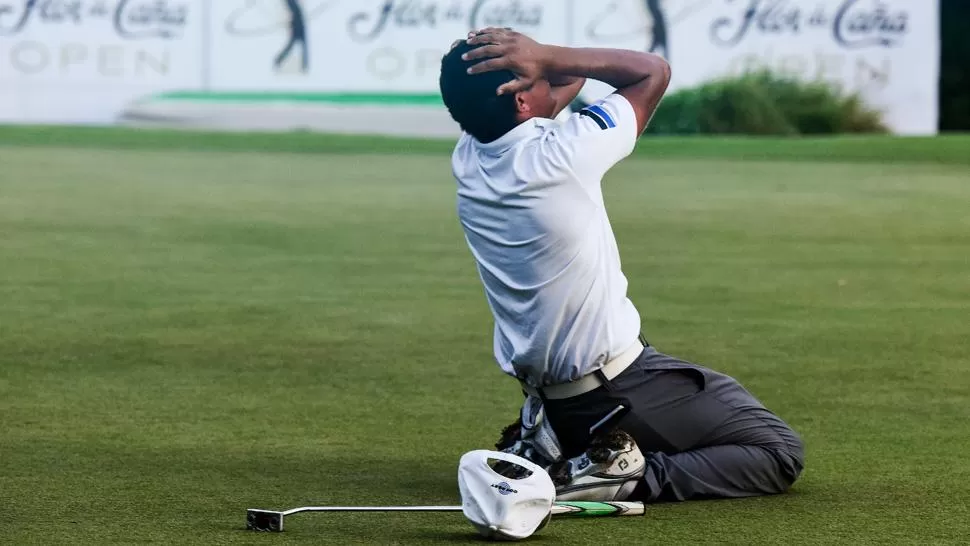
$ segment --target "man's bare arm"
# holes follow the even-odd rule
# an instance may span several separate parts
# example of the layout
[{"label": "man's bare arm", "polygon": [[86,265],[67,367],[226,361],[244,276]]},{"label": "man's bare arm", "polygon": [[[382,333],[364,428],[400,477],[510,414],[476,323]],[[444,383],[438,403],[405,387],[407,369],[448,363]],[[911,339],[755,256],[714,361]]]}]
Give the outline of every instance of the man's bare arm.
[{"label": "man's bare arm", "polygon": [[546,66],[549,73],[556,74],[587,77],[598,80],[617,88],[617,93],[625,97],[632,105],[637,117],[637,134],[642,134],[657,108],[669,84],[671,73],[669,64],[662,58],[656,55],[628,50],[588,48],[565,48],[549,46],[551,50]]},{"label": "man's bare arm", "polygon": [[662,58],[652,54],[620,49],[570,48],[541,44],[522,34],[506,29],[488,28],[467,39],[469,44],[482,46],[465,54],[465,60],[482,60],[468,70],[472,74],[498,70],[511,70],[519,78],[497,89],[498,94],[513,93],[529,88],[537,79],[575,76],[600,80],[612,86],[631,103],[636,114],[638,125],[638,135],[642,133],[663,97],[670,80],[670,65]]}]

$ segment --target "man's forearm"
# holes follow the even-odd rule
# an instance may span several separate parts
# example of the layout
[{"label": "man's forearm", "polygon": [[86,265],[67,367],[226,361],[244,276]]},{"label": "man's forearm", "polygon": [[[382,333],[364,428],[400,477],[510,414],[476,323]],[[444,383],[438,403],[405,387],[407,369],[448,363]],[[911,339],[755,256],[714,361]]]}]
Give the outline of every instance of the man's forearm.
[{"label": "man's forearm", "polygon": [[598,80],[616,88],[616,94],[622,96],[630,103],[636,117],[636,135],[642,134],[657,108],[669,84],[671,74],[669,65],[663,58],[652,54],[619,49],[574,48],[550,47],[544,54],[541,63],[547,75],[572,76],[581,76]]},{"label": "man's forearm", "polygon": [[663,58],[653,54],[621,49],[589,48],[575,48],[550,46],[549,55],[546,63],[547,73],[552,77],[583,77],[595,79],[617,88],[628,87],[651,77],[661,77],[670,69]]},{"label": "man's forearm", "polygon": [[551,87],[555,88],[562,87],[566,87],[585,84],[586,78],[581,76],[558,74],[550,74],[548,78]]}]

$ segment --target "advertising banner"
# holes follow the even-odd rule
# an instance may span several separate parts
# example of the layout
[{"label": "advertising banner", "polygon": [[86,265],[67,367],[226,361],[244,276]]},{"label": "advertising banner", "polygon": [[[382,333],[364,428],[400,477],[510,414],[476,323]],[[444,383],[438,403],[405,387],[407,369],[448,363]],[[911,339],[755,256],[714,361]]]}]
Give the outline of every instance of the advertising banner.
[{"label": "advertising banner", "polygon": [[672,90],[695,85],[718,77],[765,69],[811,81],[822,80],[847,93],[859,93],[870,106],[883,112],[888,125],[897,132],[907,134],[935,134],[937,126],[940,46],[939,31],[939,4],[937,0],[610,0],[603,2],[575,2],[573,37],[582,45],[650,50],[665,56],[673,67]]},{"label": "advertising banner", "polygon": [[202,81],[203,59],[201,54],[203,41],[202,3],[197,0],[0,0],[0,121],[27,123],[109,123],[130,102],[160,89],[200,87]]},{"label": "advertising banner", "polygon": [[[859,93],[869,105],[880,110],[891,129],[902,134],[935,134],[937,124],[939,73],[939,0],[0,0],[0,121],[77,123],[114,121],[133,102],[153,103],[162,100],[215,104],[228,97],[237,104],[249,101],[345,101],[364,95],[369,102],[402,104],[410,100],[434,106],[440,59],[452,41],[473,29],[489,26],[513,27],[544,42],[581,46],[618,47],[655,52],[667,57],[673,67],[672,91],[745,71],[767,69],[811,81],[825,81],[848,93]],[[590,83],[582,96],[592,101],[610,90],[604,84]]]},{"label": "advertising banner", "polygon": [[370,92],[436,92],[441,57],[453,40],[466,35],[469,29],[491,26],[513,27],[541,41],[566,43],[565,1],[536,0],[220,0],[213,3],[211,85],[216,89],[251,90],[288,90]]}]

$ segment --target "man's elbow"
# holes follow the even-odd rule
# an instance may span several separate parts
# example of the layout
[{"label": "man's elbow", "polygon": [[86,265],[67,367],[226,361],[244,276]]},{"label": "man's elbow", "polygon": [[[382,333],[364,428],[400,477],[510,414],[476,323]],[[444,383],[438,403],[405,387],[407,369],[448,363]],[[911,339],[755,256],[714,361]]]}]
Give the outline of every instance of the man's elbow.
[{"label": "man's elbow", "polygon": [[672,75],[672,69],[668,61],[660,57],[655,55],[657,64],[656,75],[658,85],[665,91],[669,85]]},{"label": "man's elbow", "polygon": [[644,96],[646,104],[654,104],[664,95],[670,83],[672,71],[670,64],[661,56],[650,53],[643,53],[645,63],[643,67],[644,81],[643,79],[642,87],[645,92]]}]

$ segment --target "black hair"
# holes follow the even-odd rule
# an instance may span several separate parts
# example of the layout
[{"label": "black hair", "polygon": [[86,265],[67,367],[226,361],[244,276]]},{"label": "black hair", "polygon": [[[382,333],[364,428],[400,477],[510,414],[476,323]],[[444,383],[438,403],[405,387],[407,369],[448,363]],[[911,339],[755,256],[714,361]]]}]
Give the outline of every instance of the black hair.
[{"label": "black hair", "polygon": [[467,69],[479,61],[465,61],[461,58],[463,54],[480,46],[469,45],[464,40],[442,59],[441,71],[439,82],[442,98],[452,117],[464,131],[483,143],[494,141],[518,125],[514,94],[497,95],[497,90],[500,86],[513,80],[515,76],[511,71],[502,70],[473,75],[467,74]]}]

